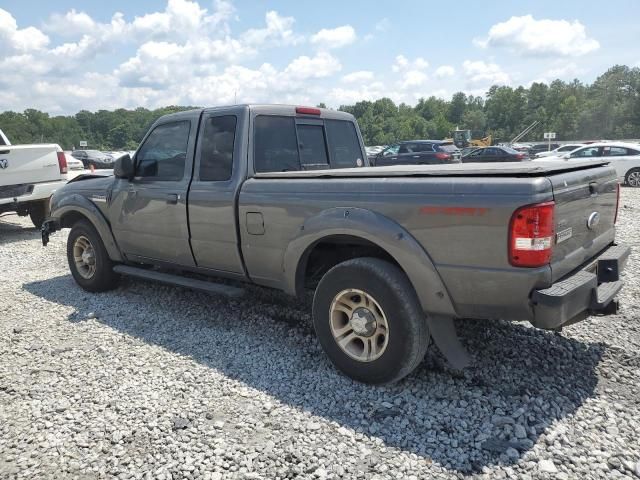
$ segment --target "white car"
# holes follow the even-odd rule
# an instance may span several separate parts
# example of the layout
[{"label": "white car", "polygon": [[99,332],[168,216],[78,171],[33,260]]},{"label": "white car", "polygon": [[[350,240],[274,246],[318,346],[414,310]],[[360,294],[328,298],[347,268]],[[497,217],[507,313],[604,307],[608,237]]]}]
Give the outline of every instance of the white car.
[{"label": "white car", "polygon": [[540,160],[558,160],[563,161],[580,160],[584,161],[590,159],[601,161],[607,159],[616,170],[619,180],[632,187],[640,187],[640,144],[620,142],[603,142],[586,145],[562,156],[547,157]]},{"label": "white car", "polygon": [[535,155],[535,158],[541,158],[555,156],[561,156],[581,147],[585,146],[585,144],[576,143],[574,144],[566,144],[559,147],[553,150],[540,152]]}]

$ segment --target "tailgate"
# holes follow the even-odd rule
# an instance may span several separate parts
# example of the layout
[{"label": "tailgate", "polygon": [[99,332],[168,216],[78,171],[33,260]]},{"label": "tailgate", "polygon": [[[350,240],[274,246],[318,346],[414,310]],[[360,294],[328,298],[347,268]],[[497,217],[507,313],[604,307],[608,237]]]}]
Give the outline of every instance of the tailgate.
[{"label": "tailgate", "polygon": [[614,224],[617,200],[617,178],[614,168],[607,166],[601,166],[590,169],[556,174],[548,177],[552,184],[555,204],[555,223],[556,240],[551,261],[552,281],[556,281],[593,258],[608,245],[613,242],[615,233]]},{"label": "tailgate", "polygon": [[27,185],[37,183],[55,181],[61,179],[61,175],[57,157],[58,145],[49,144],[45,145],[24,145],[0,146],[0,187],[18,185]]}]

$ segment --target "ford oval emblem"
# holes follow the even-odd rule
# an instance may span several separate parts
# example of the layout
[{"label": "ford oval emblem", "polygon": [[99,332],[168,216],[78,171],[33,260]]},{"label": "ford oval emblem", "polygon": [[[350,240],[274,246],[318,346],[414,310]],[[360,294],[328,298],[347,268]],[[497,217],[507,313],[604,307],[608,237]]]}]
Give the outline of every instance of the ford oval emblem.
[{"label": "ford oval emblem", "polygon": [[593,229],[599,224],[600,218],[600,214],[597,212],[592,212],[588,218],[587,222],[587,226],[589,229]]},{"label": "ford oval emblem", "polygon": [[4,158],[2,159],[0,159],[0,169],[6,169],[8,166],[8,159]]}]

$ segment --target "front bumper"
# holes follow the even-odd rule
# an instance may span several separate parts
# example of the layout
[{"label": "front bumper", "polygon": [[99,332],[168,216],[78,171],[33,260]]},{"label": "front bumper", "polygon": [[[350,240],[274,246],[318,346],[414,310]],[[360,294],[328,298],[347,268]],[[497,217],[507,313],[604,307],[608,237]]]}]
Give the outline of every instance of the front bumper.
[{"label": "front bumper", "polygon": [[611,245],[585,267],[557,282],[548,288],[534,291],[531,297],[534,314],[533,325],[539,328],[548,329],[553,329],[582,320],[591,314],[600,315],[616,314],[618,305],[615,297],[621,289],[624,282],[620,279],[620,275],[626,264],[630,253],[630,247],[623,245]]}]

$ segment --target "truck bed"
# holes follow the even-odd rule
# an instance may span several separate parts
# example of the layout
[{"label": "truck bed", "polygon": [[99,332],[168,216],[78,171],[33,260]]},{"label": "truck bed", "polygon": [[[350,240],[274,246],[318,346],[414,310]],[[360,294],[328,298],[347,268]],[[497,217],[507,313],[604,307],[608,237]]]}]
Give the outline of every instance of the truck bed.
[{"label": "truck bed", "polygon": [[490,163],[469,163],[434,165],[415,165],[337,169],[308,170],[280,172],[256,173],[253,178],[318,178],[325,177],[338,178],[353,177],[370,178],[374,177],[423,176],[437,177],[448,176],[508,176],[537,177],[546,175],[587,169],[609,164],[605,161],[574,161],[570,162],[544,161],[526,162]]}]

